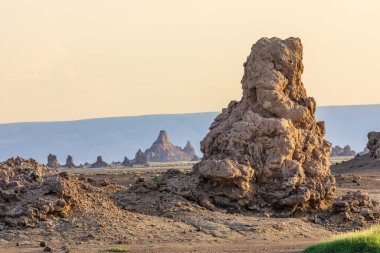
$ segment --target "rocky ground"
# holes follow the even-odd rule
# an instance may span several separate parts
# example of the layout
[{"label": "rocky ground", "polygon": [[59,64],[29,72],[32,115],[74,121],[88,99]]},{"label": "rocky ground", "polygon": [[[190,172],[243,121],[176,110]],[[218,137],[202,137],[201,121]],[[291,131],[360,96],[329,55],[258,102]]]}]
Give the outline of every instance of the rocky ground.
[{"label": "rocky ground", "polygon": [[[44,242],[56,252],[104,252],[108,249],[116,247],[124,247],[133,252],[298,252],[309,245],[342,230],[352,229],[352,226],[333,226],[312,218],[312,215],[302,217],[276,218],[264,213],[251,213],[231,214],[223,210],[210,211],[186,199],[163,190],[158,194],[150,189],[156,188],[163,172],[169,169],[190,170],[191,164],[157,164],[153,167],[92,169],[59,169],[56,173],[69,170],[75,178],[69,180],[77,180],[83,189],[80,203],[63,217],[53,216],[31,227],[11,227],[2,223],[0,227],[0,252],[41,252],[44,248],[39,246],[40,242]],[[380,200],[380,162],[360,158],[331,166],[337,180],[337,191],[339,195],[350,191],[367,190],[372,198]],[[357,228],[372,225],[368,222]]]}]

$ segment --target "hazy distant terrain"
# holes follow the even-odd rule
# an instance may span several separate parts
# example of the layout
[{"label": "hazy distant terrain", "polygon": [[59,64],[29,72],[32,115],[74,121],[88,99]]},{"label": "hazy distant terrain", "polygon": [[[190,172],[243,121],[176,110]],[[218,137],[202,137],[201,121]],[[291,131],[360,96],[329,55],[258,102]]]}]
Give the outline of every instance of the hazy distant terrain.
[{"label": "hazy distant terrain", "polygon": [[116,161],[122,161],[125,155],[132,159],[139,148],[144,151],[152,145],[153,141],[157,138],[159,131],[163,129],[167,130],[171,142],[175,145],[182,146],[186,145],[187,140],[190,140],[199,154],[199,142],[208,131],[208,127],[218,113],[197,113],[193,114],[167,115],[155,115],[109,118],[93,119],[76,121],[58,122],[32,123],[0,124],[0,159],[4,161],[7,157],[18,155],[27,158],[31,157],[36,159],[41,162],[46,163],[47,155],[50,153],[56,154],[62,164],[68,154],[72,155],[75,163],[92,162],[96,161],[96,155],[102,155],[105,161],[109,162]]},{"label": "hazy distant terrain", "polygon": [[[138,148],[147,149],[157,137],[159,130],[166,129],[173,145],[184,146],[189,139],[200,156],[199,143],[207,132],[210,124],[218,113],[214,112],[202,113],[167,115],[154,115],[93,119],[76,121],[56,122],[0,124],[0,159],[4,160],[9,157],[17,155],[27,158],[32,157],[45,164],[48,153],[52,153],[57,155],[62,164],[68,154],[73,155],[75,163],[94,162],[97,155],[102,155],[107,162],[122,160],[125,155],[132,159]],[[335,145],[344,145],[348,144],[357,151],[361,151],[366,144],[368,131],[380,131],[380,105],[364,105],[362,106],[331,106],[319,107],[317,111],[317,120],[325,120],[327,129],[327,139]]]}]

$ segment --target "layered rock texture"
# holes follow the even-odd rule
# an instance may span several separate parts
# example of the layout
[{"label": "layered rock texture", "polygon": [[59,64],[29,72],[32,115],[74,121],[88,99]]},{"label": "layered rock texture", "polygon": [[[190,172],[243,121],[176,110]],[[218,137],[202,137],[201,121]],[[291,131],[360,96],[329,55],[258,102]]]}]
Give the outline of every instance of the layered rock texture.
[{"label": "layered rock texture", "polygon": [[74,164],[73,157],[70,155],[69,154],[66,160],[66,165],[65,163],[64,167],[70,168],[74,168],[78,167]]},{"label": "layered rock texture", "polygon": [[349,145],[344,146],[343,148],[337,145],[336,146],[332,148],[331,155],[331,157],[344,156],[355,156],[356,154],[357,153],[353,150],[351,148]]},{"label": "layered rock texture", "polygon": [[147,156],[142,151],[140,148],[136,153],[135,155],[134,164],[143,165],[149,164],[148,163]]},{"label": "layered rock texture", "polygon": [[67,173],[57,174],[55,170],[39,164],[33,160],[26,160],[18,158],[12,158],[0,164],[0,221],[10,226],[33,226],[41,221],[45,220],[50,216],[57,216],[62,217],[75,205],[76,201],[79,197],[80,186],[76,184],[76,180],[70,177]]},{"label": "layered rock texture", "polygon": [[368,140],[367,147],[369,150],[370,156],[374,157],[375,158],[380,158],[380,132],[369,132],[368,135]]},{"label": "layered rock texture", "polygon": [[183,148],[174,145],[170,143],[168,135],[165,130],[161,130],[158,137],[151,147],[144,152],[147,157],[148,161],[157,162],[163,162],[186,161],[190,161],[194,158],[195,154],[194,148],[188,140],[187,145]]},{"label": "layered rock texture", "polygon": [[58,161],[57,156],[52,154],[49,154],[47,160],[48,160],[47,165],[48,167],[52,168],[56,168],[60,167],[60,165]]},{"label": "layered rock texture", "polygon": [[201,143],[201,149],[204,154],[202,161],[196,165],[194,169],[199,176],[198,190],[199,202],[208,207],[216,206],[260,210],[265,207],[277,209],[294,211],[298,209],[304,210],[309,208],[322,209],[326,206],[326,202],[335,190],[335,180],[329,169],[330,143],[324,139],[325,131],[324,122],[316,122],[315,115],[316,103],[314,98],[308,96],[301,80],[301,75],[303,71],[302,56],[302,44],[298,38],[290,38],[283,40],[276,38],[262,38],[252,46],[251,52],[244,64],[244,75],[242,79],[243,97],[239,102],[233,101],[215,119],[210,127],[210,131]]},{"label": "layered rock texture", "polygon": [[98,168],[107,167],[109,166],[108,163],[107,163],[103,160],[102,156],[98,156],[96,162],[92,164],[91,163],[91,168]]}]

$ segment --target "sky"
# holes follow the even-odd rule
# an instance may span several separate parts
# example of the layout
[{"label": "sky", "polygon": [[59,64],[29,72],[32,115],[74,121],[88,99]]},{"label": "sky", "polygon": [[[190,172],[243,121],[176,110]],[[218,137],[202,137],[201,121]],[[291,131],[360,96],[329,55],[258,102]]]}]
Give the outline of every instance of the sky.
[{"label": "sky", "polygon": [[137,1],[123,0],[0,0],[0,122],[55,121],[117,116],[218,111],[227,106],[230,100],[239,100],[242,93],[240,81],[243,74],[243,64],[250,51],[251,45],[262,37],[300,37],[304,47],[304,69],[303,80],[309,96],[315,97],[319,105],[380,104],[380,0],[347,0],[343,1],[325,0],[316,1],[294,0],[285,1],[221,0],[141,0]]}]

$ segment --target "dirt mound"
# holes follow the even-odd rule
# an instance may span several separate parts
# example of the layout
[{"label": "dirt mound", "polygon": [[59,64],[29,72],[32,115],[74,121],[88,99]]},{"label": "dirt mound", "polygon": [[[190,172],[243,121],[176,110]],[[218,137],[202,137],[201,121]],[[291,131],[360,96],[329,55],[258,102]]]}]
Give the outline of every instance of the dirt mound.
[{"label": "dirt mound", "polygon": [[297,209],[317,208],[334,193],[335,181],[329,170],[329,158],[331,147],[330,143],[323,139],[325,132],[324,122],[316,122],[315,115],[316,103],[314,99],[306,96],[306,91],[301,80],[301,75],[303,71],[302,56],[302,45],[300,40],[296,38],[291,38],[284,40],[276,38],[263,38],[252,46],[251,52],[244,65],[244,75],[242,80],[243,94],[241,101],[232,101],[213,122],[210,127],[210,131],[201,143],[201,149],[204,154],[203,160],[195,166],[200,178],[198,190],[202,198],[207,198],[209,203],[224,207],[257,209],[268,207],[282,210],[286,209],[293,210]]},{"label": "dirt mound", "polygon": [[195,155],[195,151],[193,147],[189,141],[188,141],[186,145],[183,149],[179,147],[173,145],[169,140],[168,134],[165,130],[161,130],[158,137],[151,147],[144,152],[147,157],[148,161],[157,162],[163,162],[186,161],[190,161]]},{"label": "dirt mound", "polygon": [[49,154],[47,160],[48,160],[47,165],[48,167],[53,168],[59,168],[60,166],[59,162],[58,161],[57,156],[52,154]]},{"label": "dirt mound", "polygon": [[0,222],[4,223],[10,226],[29,226],[33,227],[36,223],[46,220],[52,216],[64,217],[69,210],[74,206],[80,197],[80,187],[77,181],[69,176],[67,173],[57,174],[56,170],[47,167],[39,164],[33,160],[26,160],[18,157],[12,158],[0,164]]}]

